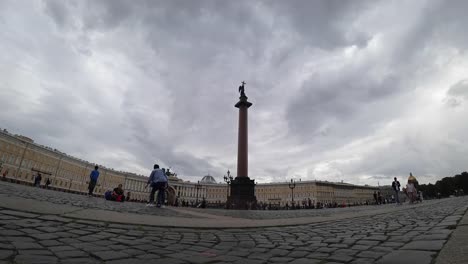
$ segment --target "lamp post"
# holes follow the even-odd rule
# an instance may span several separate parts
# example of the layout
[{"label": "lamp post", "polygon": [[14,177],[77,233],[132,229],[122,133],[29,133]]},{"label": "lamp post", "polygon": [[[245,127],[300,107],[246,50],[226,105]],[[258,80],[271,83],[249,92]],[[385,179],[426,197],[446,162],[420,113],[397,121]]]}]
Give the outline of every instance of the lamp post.
[{"label": "lamp post", "polygon": [[291,181],[289,184],[289,188],[291,189],[292,195],[292,207],[294,207],[294,188],[296,187],[295,180],[294,182],[292,178]]},{"label": "lamp post", "polygon": [[198,204],[198,198],[199,190],[201,187],[200,182],[199,184],[199,180],[195,186],[197,191],[196,192],[196,204]]},{"label": "lamp post", "polygon": [[227,174],[228,175],[224,175],[224,180],[227,184],[227,190],[226,205],[227,207],[229,196],[229,188],[231,181],[232,183],[233,178],[230,174],[230,172],[228,169]]}]

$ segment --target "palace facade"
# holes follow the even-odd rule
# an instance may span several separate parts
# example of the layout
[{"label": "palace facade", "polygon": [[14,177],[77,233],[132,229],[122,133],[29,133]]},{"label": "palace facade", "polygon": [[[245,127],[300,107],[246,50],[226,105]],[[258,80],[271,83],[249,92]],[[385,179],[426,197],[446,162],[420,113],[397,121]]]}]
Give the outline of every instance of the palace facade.
[{"label": "palace facade", "polygon": [[[74,157],[55,149],[35,143],[32,139],[21,135],[14,135],[5,130],[0,130],[0,172],[2,177],[7,180],[19,183],[32,184],[36,175],[41,172],[42,178],[42,186],[48,178],[51,182],[50,188],[58,190],[86,194],[90,173],[94,168],[95,164],[99,166],[100,175],[95,193],[102,196],[107,190],[111,190],[122,183],[125,193],[130,192],[131,200],[146,201],[149,195],[149,190],[145,187],[149,177],[129,172],[120,171]],[[289,182],[267,183],[257,183],[255,190],[257,202],[279,206],[293,203],[307,204],[309,199],[314,203],[328,203],[349,204],[371,202],[373,198],[373,193],[379,189],[375,187],[354,185],[345,183],[335,183],[323,181],[297,181],[294,186]],[[218,183],[209,174],[196,183],[181,180],[172,172],[169,177],[168,203],[172,204],[177,200],[192,203],[205,199],[208,203],[221,205],[226,202],[229,189],[226,183]]]}]

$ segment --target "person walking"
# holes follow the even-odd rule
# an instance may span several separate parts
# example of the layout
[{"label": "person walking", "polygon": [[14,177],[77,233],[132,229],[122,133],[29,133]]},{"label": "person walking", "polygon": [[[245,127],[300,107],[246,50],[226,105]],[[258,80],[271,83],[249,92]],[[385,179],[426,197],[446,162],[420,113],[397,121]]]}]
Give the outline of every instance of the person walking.
[{"label": "person walking", "polygon": [[90,173],[90,180],[88,188],[89,190],[88,196],[90,196],[90,198],[93,194],[93,192],[97,183],[97,182],[99,175],[98,166],[96,165],[94,170]]},{"label": "person walking", "polygon": [[400,184],[396,177],[394,177],[394,181],[392,183],[392,187],[395,193],[395,197],[396,201],[397,204],[401,204],[399,198]]},{"label": "person walking", "polygon": [[149,185],[150,185],[152,189],[151,189],[148,206],[153,207],[154,205],[155,192],[158,191],[157,202],[157,207],[163,207],[164,209],[165,195],[165,190],[167,187],[168,182],[167,177],[164,172],[163,169],[160,169],[158,164],[155,164],[154,167],[153,171],[151,173],[146,186],[145,189]]}]

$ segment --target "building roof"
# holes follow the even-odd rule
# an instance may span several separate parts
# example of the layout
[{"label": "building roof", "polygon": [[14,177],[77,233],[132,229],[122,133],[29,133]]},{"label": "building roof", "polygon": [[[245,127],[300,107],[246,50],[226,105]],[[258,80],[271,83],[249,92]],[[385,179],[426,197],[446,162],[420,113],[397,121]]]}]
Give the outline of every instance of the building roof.
[{"label": "building roof", "polygon": [[215,179],[213,179],[215,178],[209,175],[205,175],[207,176],[204,176],[200,182],[200,183],[207,184],[215,184],[217,183]]}]

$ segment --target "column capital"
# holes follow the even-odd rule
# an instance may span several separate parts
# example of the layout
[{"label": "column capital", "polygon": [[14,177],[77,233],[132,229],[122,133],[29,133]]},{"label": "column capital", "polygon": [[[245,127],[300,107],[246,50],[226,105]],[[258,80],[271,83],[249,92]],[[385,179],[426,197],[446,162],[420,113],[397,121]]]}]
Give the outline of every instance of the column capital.
[{"label": "column capital", "polygon": [[239,96],[239,101],[240,102],[236,103],[235,107],[240,108],[244,106],[248,108],[253,105],[252,104],[252,103],[247,101],[248,97],[244,95],[240,97]]}]

